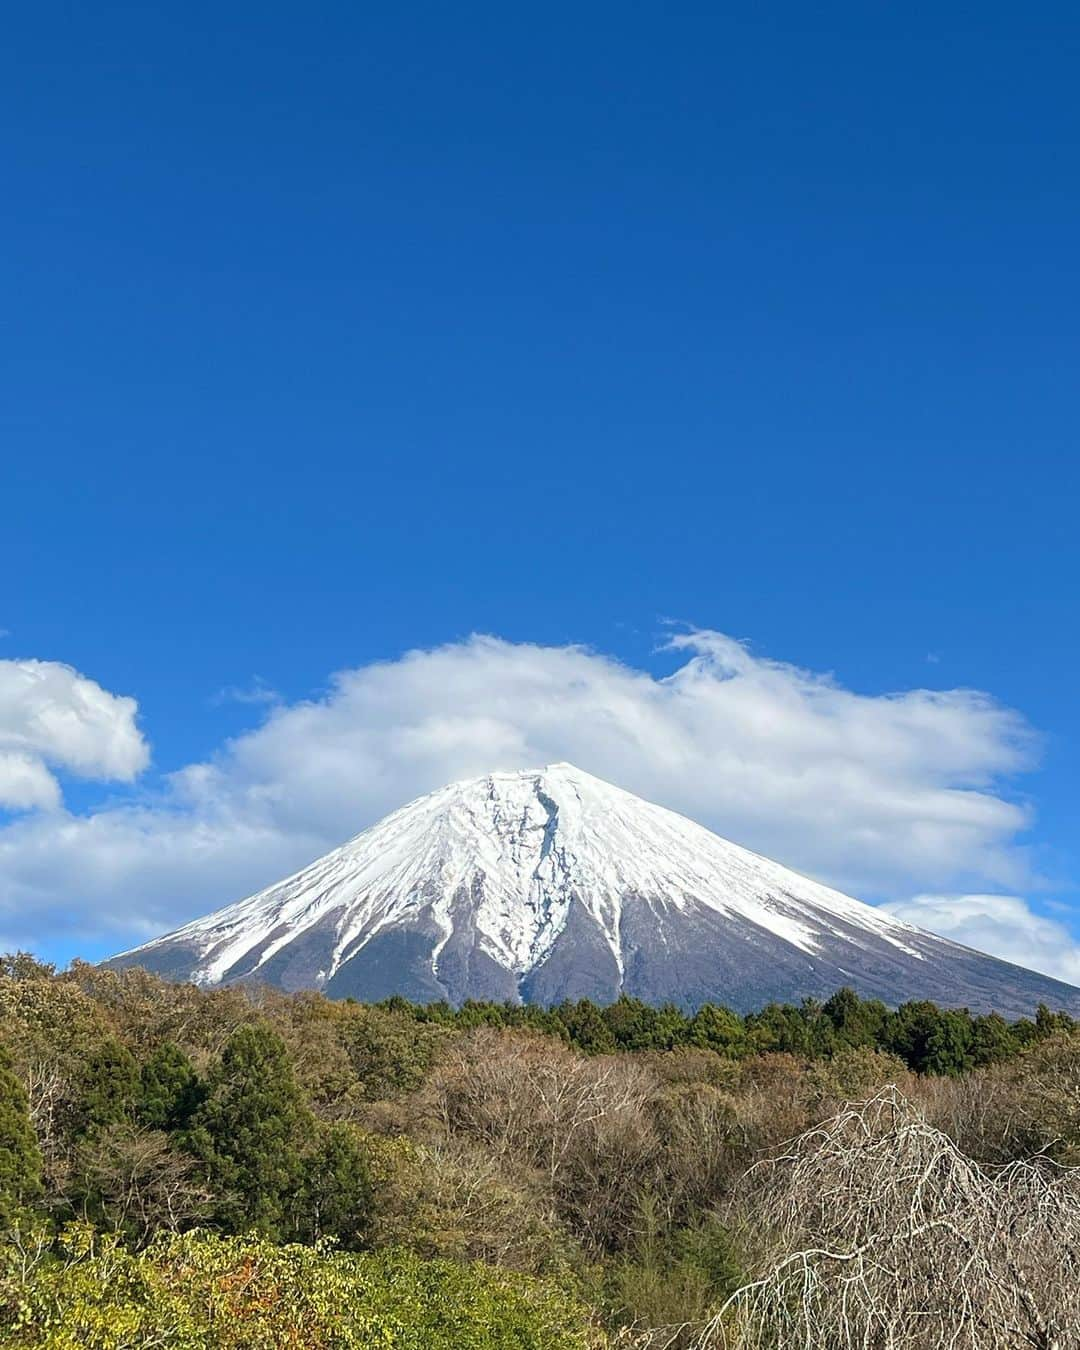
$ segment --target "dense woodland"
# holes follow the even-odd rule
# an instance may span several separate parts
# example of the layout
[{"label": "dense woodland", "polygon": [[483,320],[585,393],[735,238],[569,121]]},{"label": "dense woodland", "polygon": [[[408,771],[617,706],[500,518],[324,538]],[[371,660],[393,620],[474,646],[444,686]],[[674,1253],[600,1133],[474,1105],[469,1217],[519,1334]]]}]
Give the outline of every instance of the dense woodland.
[{"label": "dense woodland", "polygon": [[79,963],[61,975],[23,955],[3,958],[0,983],[0,1340],[11,1347],[384,1347],[388,1350],[752,1350],[793,1346],[1067,1350],[1080,1340],[1080,1028],[1047,1008],[1019,1023],[913,1002],[893,1011],[843,990],[824,1003],[769,1007],[745,1017],[711,1005],[691,1015],[625,998],[606,1008],[583,1001],[548,1010],[485,1004],[418,1007],[397,999],[375,1006],[253,987],[203,991],[133,970],[113,973]]}]

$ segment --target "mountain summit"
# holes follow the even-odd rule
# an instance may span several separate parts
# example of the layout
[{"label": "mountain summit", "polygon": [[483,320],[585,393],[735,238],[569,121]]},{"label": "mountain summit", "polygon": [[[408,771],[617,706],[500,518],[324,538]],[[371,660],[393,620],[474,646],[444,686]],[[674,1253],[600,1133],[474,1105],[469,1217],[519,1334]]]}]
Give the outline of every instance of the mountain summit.
[{"label": "mountain summit", "polygon": [[109,962],[115,966],[140,965],[170,977],[211,985],[253,978],[291,990],[311,988],[372,1001],[398,993],[414,1000],[510,999],[549,1003],[582,996],[609,1003],[623,991],[652,1002],[670,999],[689,1008],[710,1000],[745,1010],[779,999],[827,996],[843,984],[892,1004],[916,997],[1014,1015],[1031,1012],[1040,1001],[1080,1012],[1080,990],[920,931],[719,837],[701,826],[562,762],[538,770],[498,773],[450,785],[406,805],[290,878]]}]

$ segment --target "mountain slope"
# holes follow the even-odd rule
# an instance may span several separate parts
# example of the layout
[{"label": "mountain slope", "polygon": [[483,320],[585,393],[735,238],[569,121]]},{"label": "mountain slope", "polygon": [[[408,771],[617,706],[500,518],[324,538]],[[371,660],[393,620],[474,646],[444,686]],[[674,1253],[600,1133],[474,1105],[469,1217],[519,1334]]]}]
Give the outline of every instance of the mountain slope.
[{"label": "mountain slope", "polygon": [[498,774],[454,784],[410,803],[287,880],[111,961],[114,966],[141,965],[174,978],[210,985],[254,978],[289,989],[320,988],[332,995],[376,999],[398,993],[417,1000],[484,998],[550,1002],[586,996],[605,1003],[623,991],[653,1002],[669,998],[689,1008],[710,1000],[745,1010],[772,1000],[827,995],[844,984],[893,1004],[919,997],[1019,1016],[1042,1002],[1080,1012],[1080,990],[932,936],[726,841],[687,819],[562,763],[540,770]]}]

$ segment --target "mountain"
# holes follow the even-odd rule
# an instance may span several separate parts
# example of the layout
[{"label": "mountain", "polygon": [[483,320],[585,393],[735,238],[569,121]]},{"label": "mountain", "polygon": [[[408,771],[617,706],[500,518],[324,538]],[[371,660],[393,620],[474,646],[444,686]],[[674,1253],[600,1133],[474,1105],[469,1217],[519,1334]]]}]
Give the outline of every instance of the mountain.
[{"label": "mountain", "polygon": [[448,786],[399,809],[293,877],[110,961],[113,966],[139,965],[175,979],[210,985],[254,979],[292,990],[318,988],[330,995],[376,1000],[398,993],[412,1000],[519,999],[547,1004],[582,997],[610,1003],[622,990],[650,1002],[672,1000],[687,1008],[712,1000],[745,1011],[768,1002],[827,996],[843,985],[893,1004],[917,997],[1015,1016],[1029,1013],[1041,1002],[1080,1013],[1080,990],[924,932],[721,838],[696,823],[560,762],[540,770],[493,774]]}]

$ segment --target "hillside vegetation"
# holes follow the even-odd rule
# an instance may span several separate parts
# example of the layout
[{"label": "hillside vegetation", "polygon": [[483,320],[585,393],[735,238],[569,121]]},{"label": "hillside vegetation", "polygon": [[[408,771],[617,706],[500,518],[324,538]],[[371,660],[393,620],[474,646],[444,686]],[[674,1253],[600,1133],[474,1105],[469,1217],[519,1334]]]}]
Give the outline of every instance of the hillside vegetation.
[{"label": "hillside vegetation", "polygon": [[548,1010],[484,1004],[419,1007],[396,1000],[374,1006],[250,987],[203,991],[131,970],[113,973],[79,963],[63,975],[24,956],[4,958],[0,979],[0,1341],[17,1348],[378,1347],[390,1350],[749,1350],[786,1346],[1068,1350],[1080,1337],[1080,1032],[1069,1017],[1046,1010],[1020,1023],[912,1003],[893,1011],[843,990],[823,1004],[768,1008],[744,1017],[711,1005],[691,1016],[625,999],[603,1009],[585,1001]]}]

